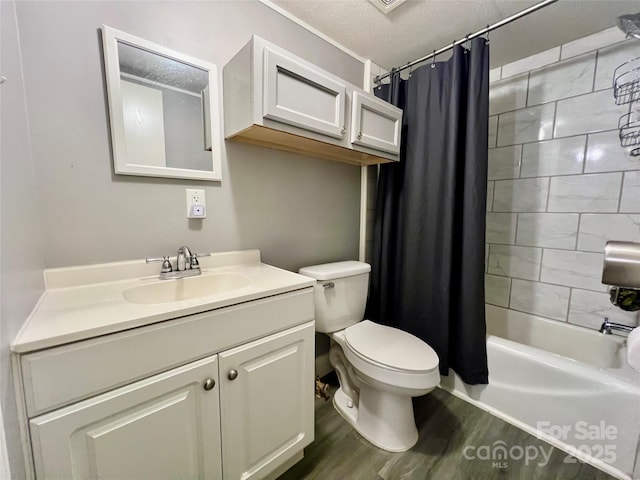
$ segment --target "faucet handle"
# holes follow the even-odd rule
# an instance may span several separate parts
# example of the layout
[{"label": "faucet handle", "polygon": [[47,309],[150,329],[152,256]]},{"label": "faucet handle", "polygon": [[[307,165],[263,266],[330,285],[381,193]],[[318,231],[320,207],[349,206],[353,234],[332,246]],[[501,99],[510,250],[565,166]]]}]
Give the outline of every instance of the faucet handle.
[{"label": "faucet handle", "polygon": [[193,270],[195,268],[200,268],[198,257],[202,257],[211,256],[211,253],[200,253],[198,254],[192,254],[190,262],[190,266]]},{"label": "faucet handle", "polygon": [[169,259],[169,256],[165,256],[162,258],[148,258],[146,259],[146,263],[162,262],[161,273],[168,273],[172,271],[173,270]]}]

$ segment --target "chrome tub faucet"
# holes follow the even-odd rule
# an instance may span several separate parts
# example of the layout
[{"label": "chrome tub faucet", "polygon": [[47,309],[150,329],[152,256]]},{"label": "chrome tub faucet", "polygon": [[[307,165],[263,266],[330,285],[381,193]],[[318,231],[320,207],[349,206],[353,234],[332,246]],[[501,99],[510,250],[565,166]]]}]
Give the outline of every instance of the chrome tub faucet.
[{"label": "chrome tub faucet", "polygon": [[629,326],[609,321],[608,317],[605,318],[599,330],[601,333],[612,334],[612,330],[619,330],[628,332],[632,331],[634,327]]}]

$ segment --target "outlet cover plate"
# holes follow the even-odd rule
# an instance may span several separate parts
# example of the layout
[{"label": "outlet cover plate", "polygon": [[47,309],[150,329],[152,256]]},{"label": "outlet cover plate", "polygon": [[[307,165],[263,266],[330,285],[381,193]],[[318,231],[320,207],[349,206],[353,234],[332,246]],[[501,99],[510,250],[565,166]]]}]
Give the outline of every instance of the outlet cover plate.
[{"label": "outlet cover plate", "polygon": [[[206,218],[206,204],[205,189],[186,189],[186,202],[187,218]],[[195,206],[203,207],[201,208],[192,208]]]}]

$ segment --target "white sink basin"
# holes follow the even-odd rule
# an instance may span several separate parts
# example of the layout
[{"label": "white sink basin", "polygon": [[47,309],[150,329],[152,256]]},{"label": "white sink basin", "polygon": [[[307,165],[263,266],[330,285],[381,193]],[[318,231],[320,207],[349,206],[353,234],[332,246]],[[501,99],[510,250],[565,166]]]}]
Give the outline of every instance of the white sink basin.
[{"label": "white sink basin", "polygon": [[218,273],[172,280],[164,280],[157,283],[141,286],[133,287],[123,291],[123,296],[128,302],[138,304],[152,304],[165,303],[196,298],[233,291],[250,285],[253,281],[248,277],[235,273]]}]

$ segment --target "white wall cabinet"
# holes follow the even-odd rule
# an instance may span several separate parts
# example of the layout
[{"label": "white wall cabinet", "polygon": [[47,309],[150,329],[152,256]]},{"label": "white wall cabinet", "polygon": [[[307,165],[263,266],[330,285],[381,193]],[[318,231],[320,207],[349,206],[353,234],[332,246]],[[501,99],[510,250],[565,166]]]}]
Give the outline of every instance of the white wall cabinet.
[{"label": "white wall cabinet", "polygon": [[366,165],[397,161],[399,157],[402,111],[324,70],[254,35],[248,43],[223,69],[224,87],[225,135],[227,139],[358,165]]},{"label": "white wall cabinet", "polygon": [[345,135],[346,86],[297,61],[293,58],[264,47],[264,95],[263,118],[271,119],[303,129],[340,139]]},{"label": "white wall cabinet", "polygon": [[352,102],[352,110],[351,133],[350,138],[352,145],[372,148],[395,155],[399,156],[402,124],[402,111],[390,104],[370,95],[354,92]]},{"label": "white wall cabinet", "polygon": [[[121,345],[147,353],[144,368],[131,367],[130,374],[133,381],[82,400],[59,405],[61,396],[54,392],[50,402],[35,403],[41,406],[28,422],[36,478],[167,479],[171,478],[252,479],[273,478],[302,458],[303,450],[313,439],[314,328],[312,294],[306,289],[116,334],[25,355],[21,360],[24,390],[42,391],[36,366],[47,363],[48,374],[61,379],[62,366],[74,363],[96,366],[107,344],[111,351]],[[138,371],[151,371],[153,363],[164,366],[165,370],[140,380]],[[211,350],[203,358],[200,337],[210,338]],[[98,387],[79,375],[82,390],[89,392]],[[106,386],[122,380],[120,373],[118,378],[105,375]],[[285,319],[288,326],[270,321],[275,316]],[[193,361],[190,338],[200,359]],[[238,341],[244,325],[246,342]],[[176,341],[176,324],[182,333]],[[246,327],[251,324],[256,325],[257,331]],[[173,368],[166,369],[168,357]],[[94,374],[100,376],[100,368],[96,367]],[[126,357],[130,352],[117,349]],[[40,398],[27,392],[26,397]]]}]

